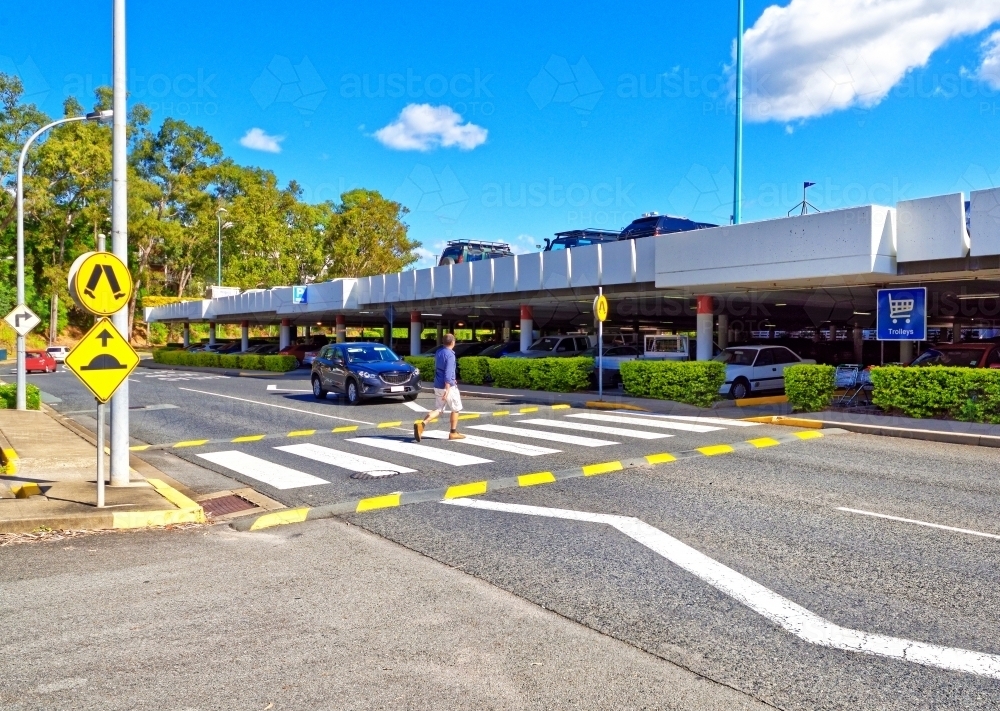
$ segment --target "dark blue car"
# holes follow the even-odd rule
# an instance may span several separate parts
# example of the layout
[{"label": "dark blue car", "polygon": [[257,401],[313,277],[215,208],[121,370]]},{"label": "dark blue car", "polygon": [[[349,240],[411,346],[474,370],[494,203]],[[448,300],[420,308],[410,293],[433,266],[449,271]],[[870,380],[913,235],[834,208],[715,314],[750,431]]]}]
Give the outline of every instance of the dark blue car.
[{"label": "dark blue car", "polygon": [[311,375],[313,394],[318,399],[325,399],[329,392],[342,393],[350,405],[358,404],[362,399],[391,396],[402,396],[405,401],[413,401],[420,391],[420,371],[404,361],[385,345],[364,342],[332,344],[324,346],[313,361]]}]

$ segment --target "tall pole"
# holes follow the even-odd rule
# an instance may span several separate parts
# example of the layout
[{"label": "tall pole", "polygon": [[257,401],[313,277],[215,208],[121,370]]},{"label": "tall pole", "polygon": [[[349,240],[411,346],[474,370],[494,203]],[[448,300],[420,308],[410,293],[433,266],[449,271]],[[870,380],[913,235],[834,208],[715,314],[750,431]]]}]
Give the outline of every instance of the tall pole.
[{"label": "tall pole", "polygon": [[742,154],[743,112],[743,39],[744,17],[744,0],[737,0],[738,6],[736,50],[735,105],[735,145],[734,180],[733,224],[741,224],[742,201],[741,197],[742,189],[742,168],[743,158]]},{"label": "tall pole", "polygon": [[222,226],[221,213],[228,212],[225,208],[219,208],[216,212],[218,227],[218,252],[217,263],[218,267],[217,280],[217,286],[222,286],[222,249],[221,234]]},{"label": "tall pole", "polygon": [[[127,89],[125,0],[114,0],[113,9],[113,111],[112,218],[112,252],[128,265],[127,227]],[[111,452],[110,483],[113,487],[129,485],[129,384],[126,378],[111,399]],[[129,315],[127,306],[112,317],[112,322],[122,336],[129,342]]]}]

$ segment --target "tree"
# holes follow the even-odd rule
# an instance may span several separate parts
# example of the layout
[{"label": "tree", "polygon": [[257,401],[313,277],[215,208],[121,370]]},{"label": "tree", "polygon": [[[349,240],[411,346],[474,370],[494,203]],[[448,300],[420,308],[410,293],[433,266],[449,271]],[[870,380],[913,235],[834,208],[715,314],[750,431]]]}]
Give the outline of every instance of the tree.
[{"label": "tree", "polygon": [[[19,156],[24,143],[36,130],[49,121],[48,117],[33,104],[22,104],[20,100],[23,93],[23,87],[19,78],[0,72],[0,187],[12,187],[16,181],[16,169]],[[16,217],[16,203],[12,195],[0,189],[0,234],[6,233]]]},{"label": "tree", "polygon": [[336,206],[326,231],[329,259],[327,270],[330,277],[359,277],[400,271],[418,260],[414,250],[421,246],[407,237],[408,226],[401,220],[409,211],[399,203],[386,199],[376,191],[357,189],[342,194],[340,204]]}]

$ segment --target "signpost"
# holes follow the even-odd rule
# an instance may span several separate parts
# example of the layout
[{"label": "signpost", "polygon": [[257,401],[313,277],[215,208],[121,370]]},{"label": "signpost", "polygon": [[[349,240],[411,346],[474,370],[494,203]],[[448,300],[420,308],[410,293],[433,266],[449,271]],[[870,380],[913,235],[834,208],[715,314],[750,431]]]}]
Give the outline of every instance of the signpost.
[{"label": "signpost", "polygon": [[603,294],[603,289],[599,287],[599,293],[594,302],[594,315],[598,322],[598,342],[597,347],[599,400],[603,400],[603,322],[607,319],[609,308],[608,302],[606,298]]},{"label": "signpost", "polygon": [[40,323],[40,318],[35,314],[24,304],[18,304],[4,319],[15,331],[19,336],[24,337]]},{"label": "signpost", "polygon": [[877,340],[882,341],[927,341],[927,287],[916,288],[902,288],[880,289],[877,293]]},{"label": "signpost", "polygon": [[104,405],[127,379],[139,362],[139,356],[108,317],[117,313],[130,302],[134,287],[130,273],[124,263],[112,253],[100,251],[83,254],[73,263],[68,276],[68,284],[71,296],[80,307],[98,317],[94,325],[66,356],[64,365],[79,378],[95,397],[97,404],[97,507],[104,507],[104,450],[105,428]]}]

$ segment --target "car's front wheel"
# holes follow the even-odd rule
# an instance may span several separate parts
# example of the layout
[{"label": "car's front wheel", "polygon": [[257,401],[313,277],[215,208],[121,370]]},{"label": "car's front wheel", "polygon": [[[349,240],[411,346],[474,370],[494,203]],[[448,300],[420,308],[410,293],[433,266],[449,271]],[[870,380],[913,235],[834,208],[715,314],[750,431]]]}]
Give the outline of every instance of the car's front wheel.
[{"label": "car's front wheel", "polygon": [[417,397],[417,393],[412,393],[414,394],[408,394],[403,397],[403,400],[407,402],[411,402],[415,401]]},{"label": "car's front wheel", "polygon": [[743,399],[749,396],[751,389],[750,383],[745,378],[739,378],[732,385],[729,393],[731,398],[735,400]]},{"label": "car's front wheel", "polygon": [[361,399],[360,396],[359,386],[355,380],[352,379],[347,381],[346,390],[346,399],[348,404],[353,405],[359,404]]},{"label": "car's front wheel", "polygon": [[321,380],[318,375],[312,378],[312,386],[314,397],[317,399],[322,400],[326,399],[328,392],[327,390],[323,388]]}]

